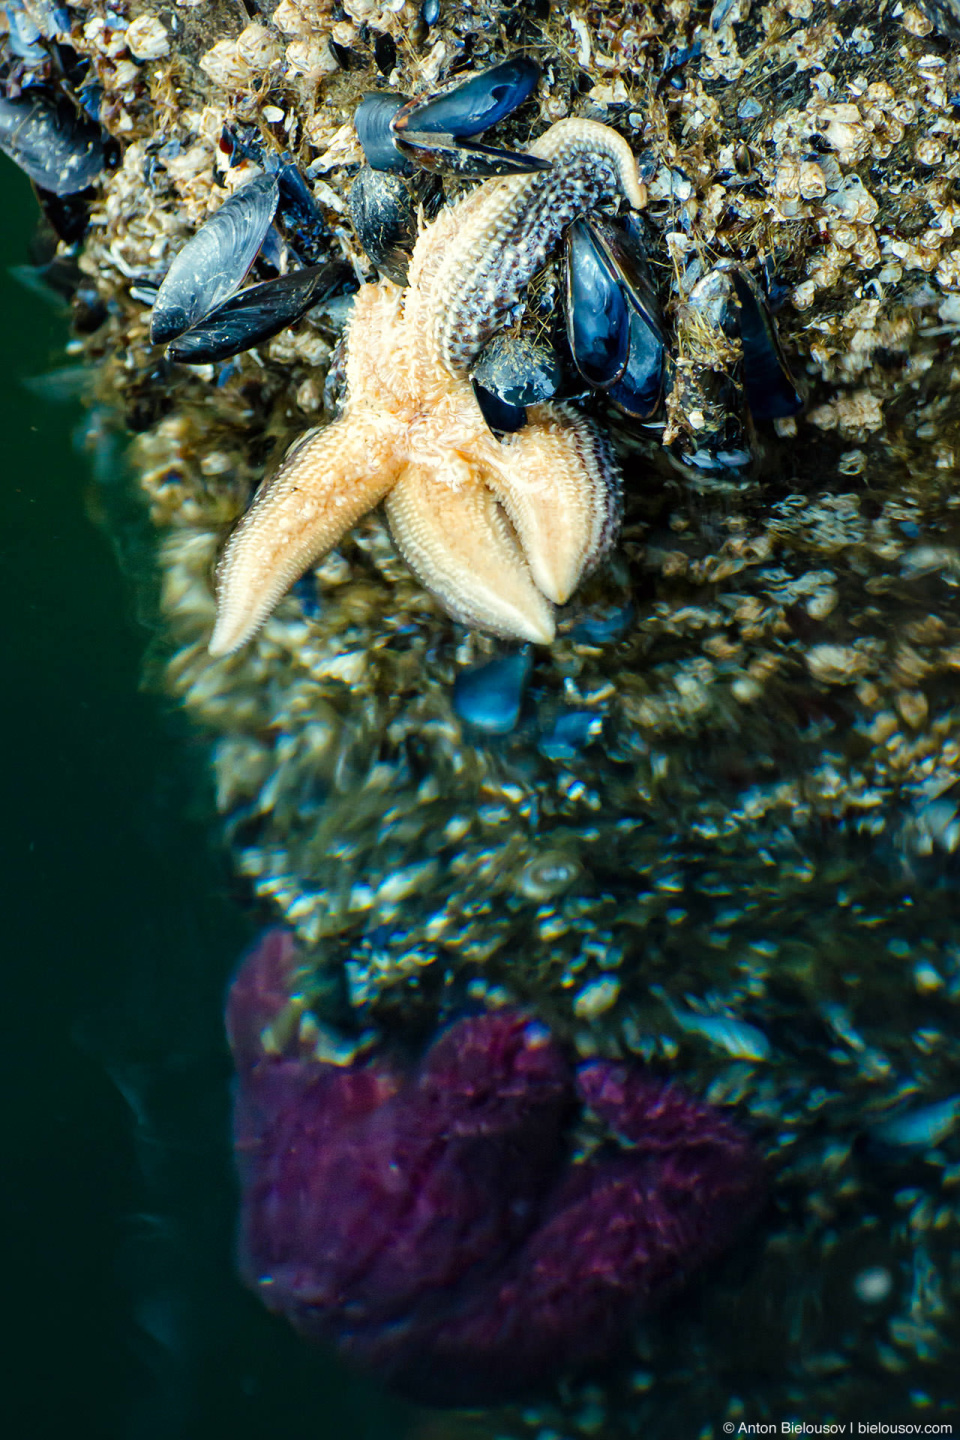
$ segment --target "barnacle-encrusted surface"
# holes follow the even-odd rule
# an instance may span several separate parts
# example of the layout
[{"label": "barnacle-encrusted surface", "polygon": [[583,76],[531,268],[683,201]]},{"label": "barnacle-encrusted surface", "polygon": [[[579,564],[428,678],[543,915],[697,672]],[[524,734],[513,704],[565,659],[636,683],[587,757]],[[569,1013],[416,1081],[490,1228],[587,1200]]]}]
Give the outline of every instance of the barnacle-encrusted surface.
[{"label": "barnacle-encrusted surface", "polygon": [[[315,949],[318,1005],[348,996],[373,1022],[433,1014],[445,997],[530,1002],[585,1055],[646,1057],[715,1103],[727,1103],[757,1132],[773,1162],[773,1206],[764,1244],[698,1298],[638,1336],[636,1366],[604,1386],[575,1386],[555,1406],[497,1418],[490,1434],[717,1435],[725,1419],[937,1418],[955,1404],[960,956],[953,897],[960,844],[960,375],[950,349],[960,324],[957,51],[916,7],[799,1],[709,8],[686,3],[441,7],[441,25],[418,31],[415,8],[348,0],[345,10],[285,1],[246,25],[238,10],[216,3],[178,9],[168,55],[127,59],[122,32],[77,11],[77,45],[92,53],[105,88],[103,115],[125,147],[122,165],[107,181],[81,263],[96,277],[114,309],[87,348],[101,357],[104,405],[119,405],[139,432],[135,472],[153,522],[162,530],[167,682],[212,734],[220,805],[241,870],[259,896]],[[158,275],[214,206],[224,121],[253,123],[302,161],[336,242],[361,261],[345,224],[350,167],[361,158],[348,121],[358,95],[375,81],[374,49],[395,66],[386,79],[409,94],[443,79],[469,37],[478,68],[524,43],[546,65],[534,105],[503,127],[521,146],[550,123],[574,111],[612,123],[642,156],[668,320],[680,336],[685,398],[728,359],[697,346],[696,325],[682,323],[695,260],[768,264],[789,294],[777,324],[811,406],[773,438],[769,471],[753,490],[736,496],[701,494],[662,460],[655,437],[619,430],[628,524],[617,557],[586,586],[549,651],[537,652],[517,727],[501,739],[469,731],[454,709],[454,679],[496,645],[456,629],[398,559],[378,517],[367,518],[236,659],[211,663],[212,563],[272,450],[327,416],[323,379],[336,329],[321,314],[226,372],[153,371],[144,311],[128,294],[128,275]],[[705,423],[692,398],[669,413],[672,429]]]}]

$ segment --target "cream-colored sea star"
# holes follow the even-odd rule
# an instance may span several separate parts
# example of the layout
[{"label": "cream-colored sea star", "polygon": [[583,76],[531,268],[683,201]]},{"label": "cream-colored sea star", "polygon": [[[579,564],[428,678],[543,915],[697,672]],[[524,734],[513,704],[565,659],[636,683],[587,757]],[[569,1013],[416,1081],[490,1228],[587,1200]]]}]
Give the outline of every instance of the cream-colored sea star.
[{"label": "cream-colored sea star", "polygon": [[570,407],[546,404],[530,408],[525,428],[498,441],[483,418],[467,374],[480,349],[498,329],[569,223],[606,195],[621,191],[635,207],[645,201],[634,157],[623,137],[597,122],[569,119],[554,125],[529,149],[552,162],[548,170],[485,182],[421,230],[411,260],[408,289],[384,280],[360,289],[346,338],[345,401],[335,421],[298,439],[229,540],[218,574],[218,614],[209,649],[215,656],[233,652],[253,634],[296,578],[381,500],[396,543],[408,562],[452,615],[482,630],[546,644],[554,637],[553,604],[562,604],[613,540],[619,520],[619,475],[607,441],[595,425]]}]

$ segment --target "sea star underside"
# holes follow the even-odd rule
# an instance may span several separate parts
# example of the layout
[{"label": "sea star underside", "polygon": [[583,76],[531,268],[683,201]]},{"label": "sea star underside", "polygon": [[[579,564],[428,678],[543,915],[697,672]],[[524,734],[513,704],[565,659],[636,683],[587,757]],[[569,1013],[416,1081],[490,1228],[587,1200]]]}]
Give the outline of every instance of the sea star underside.
[{"label": "sea star underside", "polygon": [[554,637],[553,604],[563,604],[616,536],[620,511],[620,477],[606,437],[588,419],[570,407],[546,404],[530,408],[525,428],[500,440],[489,431],[466,373],[570,222],[605,195],[621,191],[634,206],[644,203],[634,157],[622,137],[597,122],[570,119],[553,125],[530,149],[553,163],[549,170],[486,182],[420,232],[405,289],[385,279],[360,289],[346,336],[345,400],[335,421],[300,437],[233,533],[218,570],[218,616],[209,649],[213,655],[227,655],[249,640],[293,582],[381,500],[397,546],[424,583],[458,620],[497,634],[548,644]]}]

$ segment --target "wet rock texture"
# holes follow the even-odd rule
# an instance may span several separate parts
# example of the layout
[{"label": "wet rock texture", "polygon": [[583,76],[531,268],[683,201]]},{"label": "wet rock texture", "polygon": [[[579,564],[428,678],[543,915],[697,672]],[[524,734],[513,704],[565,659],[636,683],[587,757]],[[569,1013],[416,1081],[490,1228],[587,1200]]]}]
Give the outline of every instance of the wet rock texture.
[{"label": "wet rock texture", "polygon": [[[264,935],[233,980],[226,1017],[239,1078],[234,1130],[243,1191],[241,1267],[268,1307],[287,1316],[306,1336],[335,1343],[343,1355],[412,1397],[443,1405],[483,1405],[542,1389],[559,1373],[612,1359],[623,1348],[630,1316],[676,1290],[703,1261],[721,1252],[755,1215],[763,1193],[760,1165],[748,1142],[718,1113],[632,1067],[597,1060],[571,1072],[559,1047],[538,1020],[509,1009],[460,1019],[434,1040],[413,1070],[378,1058],[339,1067],[315,1057],[310,1026],[291,1026],[297,957],[288,933],[276,929]],[[625,1145],[598,1140],[593,1153],[573,1161],[565,1138],[583,1105]]]},{"label": "wet rock texture", "polygon": [[[109,305],[106,323],[75,347],[101,362],[90,423],[117,532],[141,554],[146,524],[131,530],[108,437],[119,415],[134,431],[133,482],[160,543],[163,631],[153,672],[212,734],[218,801],[242,875],[312,957],[309,1003],[348,1027],[434,1022],[445,1004],[527,1004],[586,1060],[636,1057],[679,1074],[694,1093],[747,1115],[770,1157],[774,1211],[752,1266],[637,1328],[631,1362],[609,1382],[568,1387],[553,1406],[495,1418],[493,1433],[715,1435],[724,1420],[795,1414],[855,1419],[902,1404],[904,1420],[946,1414],[956,1395],[960,951],[952,902],[960,841],[958,391],[952,345],[960,319],[957,56],[947,5],[769,4],[460,5],[427,28],[412,5],[282,3],[253,20],[214,0],[194,7],[129,6],[130,45],[95,7],[75,10],[75,46],[92,58],[105,93],[101,117],[124,150],[102,186],[79,262]],[[645,159],[658,281],[687,396],[709,390],[717,358],[683,306],[699,260],[737,259],[784,296],[777,327],[809,403],[805,414],[759,436],[765,460],[751,488],[711,491],[669,465],[656,433],[611,420],[623,460],[628,518],[618,553],[567,607],[557,644],[508,669],[515,687],[458,711],[457,676],[504,653],[445,618],[396,557],[380,519],[370,516],[283,604],[255,642],[234,659],[211,663],[212,567],[226,530],[291,437],[332,413],[326,378],[339,321],[328,309],[225,367],[172,367],[148,343],[148,310],[130,294],[132,278],[159,280],[180,245],[252,167],[227,170],[221,127],[245,123],[298,158],[331,230],[330,249],[364,264],[350,231],[346,197],[360,154],[349,120],[361,93],[379,83],[412,93],[443,80],[456,62],[482,66],[521,45],[545,65],[539,95],[505,125],[504,142],[519,145],[568,112],[613,123]],[[667,411],[667,435],[704,423],[690,403]],[[517,716],[505,734],[474,722],[486,714]]]}]

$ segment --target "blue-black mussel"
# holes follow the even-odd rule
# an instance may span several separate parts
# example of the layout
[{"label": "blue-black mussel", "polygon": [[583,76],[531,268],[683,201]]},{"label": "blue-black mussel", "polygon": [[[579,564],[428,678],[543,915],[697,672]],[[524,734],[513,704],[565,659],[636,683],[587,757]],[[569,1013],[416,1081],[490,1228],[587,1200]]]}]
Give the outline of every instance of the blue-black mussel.
[{"label": "blue-black mussel", "polygon": [[541,73],[536,62],[523,56],[516,56],[464,80],[456,80],[431,95],[414,99],[388,92],[368,94],[355,113],[355,124],[367,163],[357,176],[350,194],[351,215],[360,243],[377,268],[396,283],[405,283],[409,258],[415,240],[417,209],[422,206],[428,216],[435,212],[443,198],[440,183],[431,172],[480,178],[543,169],[549,163],[530,155],[487,146],[475,138],[514,112],[533,91]]},{"label": "blue-black mussel", "polygon": [[485,145],[475,138],[514,112],[533,91],[540,77],[540,66],[534,61],[519,54],[465,80],[455,80],[428,96],[409,99],[401,95],[376,93],[366,96],[355,114],[355,126],[368,163],[373,169],[411,175],[414,166],[472,177],[512,174],[547,168],[549,163],[536,157]]},{"label": "blue-black mussel", "polygon": [[686,300],[676,306],[675,337],[671,345],[647,258],[651,243],[641,217],[630,214],[614,219],[595,215],[574,222],[568,229],[564,249],[563,327],[529,311],[536,301],[529,298],[526,320],[541,338],[535,343],[523,330],[496,335],[477,361],[472,380],[490,428],[505,432],[522,428],[526,406],[555,398],[586,398],[591,392],[606,399],[618,413],[632,420],[662,425],[665,395],[669,457],[696,485],[743,483],[755,477],[764,451],[756,426],[797,415],[804,400],[789,370],[766,299],[754,277],[743,267],[724,261],[696,282]]},{"label": "blue-black mussel", "polygon": [[[337,261],[298,267],[241,290],[240,286],[265,247],[278,215],[290,214],[293,231],[299,236],[309,220],[315,229],[323,219],[309,215],[309,207],[316,209],[302,177],[289,175],[292,166],[284,166],[272,173],[259,175],[225,201],[176,256],[156,294],[151,317],[151,340],[168,345],[168,357],[188,364],[224,360],[269,339],[296,321],[350,279],[349,268]],[[281,252],[268,245],[271,255],[283,262]]]},{"label": "blue-black mussel", "polygon": [[235,164],[241,159],[247,159],[258,165],[268,174],[276,175],[279,188],[277,214],[282,223],[284,241],[300,263],[307,266],[316,264],[328,254],[331,234],[298,167],[289,157],[279,156],[267,150],[258,132],[250,125],[238,125],[232,129],[223,129],[219,147]]},{"label": "blue-black mussel", "polygon": [[[69,43],[72,20],[70,11],[47,0],[11,0],[5,7],[6,30],[0,34],[0,150],[31,179],[44,218],[34,246],[42,247],[42,256],[16,272],[24,282],[69,300],[76,296],[81,282],[74,255],[57,251],[57,240],[72,248],[82,240],[88,222],[90,201],[95,197],[94,182],[118,151],[97,122],[95,100],[96,83],[87,61],[78,56]],[[103,319],[100,303],[76,302],[73,318],[89,330]]]},{"label": "blue-black mussel", "polygon": [[105,147],[100,127],[67,99],[32,86],[13,99],[0,94],[0,147],[36,185],[58,197],[73,195],[85,190],[105,167]]},{"label": "blue-black mussel", "polygon": [[363,166],[351,186],[349,200],[351,219],[362,247],[379,272],[398,284],[406,284],[409,261],[416,238],[418,209],[422,207],[427,218],[433,218],[442,201],[442,188],[436,176],[426,176],[414,186],[400,173]]},{"label": "blue-black mussel", "polygon": [[492,339],[481,354],[473,371],[472,380],[478,403],[491,430],[507,433],[521,429],[526,422],[526,407],[552,399],[561,393],[565,384],[564,366],[556,346],[536,341],[526,334],[499,333]]},{"label": "blue-black mussel", "polygon": [[749,409],[755,421],[785,419],[796,415],[803,407],[803,399],[788,369],[773,319],[755,280],[748,272],[738,265],[731,265],[728,271],[735,291],[738,310],[737,326],[743,353],[743,383]]},{"label": "blue-black mussel", "polygon": [[662,397],[666,342],[657,296],[646,258],[646,242],[638,215],[630,215],[616,222],[597,217],[574,222],[566,236],[566,326],[572,359],[581,376],[593,387],[604,391],[625,414],[644,420],[656,413]]},{"label": "blue-black mussel", "polygon": [[226,359],[269,339],[295,323],[312,307],[330,295],[343,278],[343,267],[335,262],[295,270],[242,290],[189,330],[179,336],[168,345],[167,354],[170,359],[188,363],[199,363]]},{"label": "blue-black mussel", "polygon": [[242,283],[263,243],[277,208],[280,191],[276,175],[261,175],[228,198],[177,254],[169,268],[157,294],[151,317],[151,340],[155,343],[165,343],[184,333],[212,312],[236,291]]},{"label": "blue-black mussel", "polygon": [[696,281],[678,308],[676,324],[678,358],[672,368],[668,405],[668,454],[675,465],[700,488],[737,488],[755,479],[762,451],[756,435],[756,424],[793,417],[803,408],[803,397],[787,366],[769,308],[755,279],[743,266],[723,261]]},{"label": "blue-black mussel", "polygon": [[113,149],[97,122],[95,99],[96,83],[87,61],[78,56],[70,44],[72,18],[69,10],[48,0],[13,0],[5,6],[6,29],[0,35],[0,148],[34,183],[44,195],[61,199],[84,192],[105,166]]},{"label": "blue-black mussel", "polygon": [[565,237],[562,289],[557,281],[532,289],[520,331],[497,334],[480,356],[472,376],[482,410],[492,429],[505,432],[522,428],[526,406],[553,399],[581,399],[593,392],[601,393],[625,415],[648,421],[661,408],[666,360],[666,334],[646,254],[649,243],[640,216],[629,214],[614,219],[596,215],[573,222]]}]

